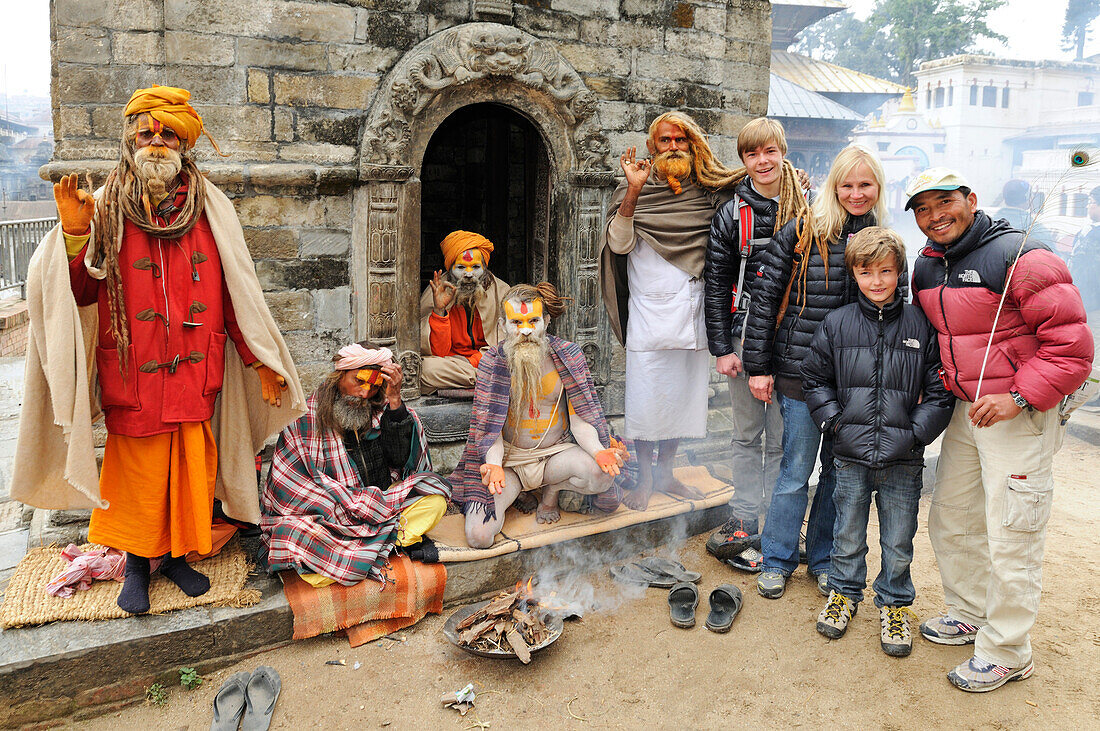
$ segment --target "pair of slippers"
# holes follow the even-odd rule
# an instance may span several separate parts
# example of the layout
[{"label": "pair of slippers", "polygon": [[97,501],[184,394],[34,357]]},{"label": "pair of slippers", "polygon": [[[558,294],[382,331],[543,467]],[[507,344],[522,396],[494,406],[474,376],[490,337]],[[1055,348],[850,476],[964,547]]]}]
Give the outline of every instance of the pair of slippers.
[{"label": "pair of slippers", "polygon": [[701,580],[701,573],[686,570],[684,566],[678,562],[658,557],[648,557],[636,562],[610,566],[610,573],[613,578],[623,583],[658,588],[664,588],[668,589],[681,582],[696,583]]},{"label": "pair of slippers", "polygon": [[[738,587],[726,583],[715,588],[709,595],[710,611],[705,621],[706,628],[717,633],[725,633],[729,631],[743,603],[743,595]],[[670,610],[670,618],[673,625],[680,628],[689,629],[695,626],[695,612],[699,602],[699,590],[693,583],[682,582],[674,585],[670,590],[668,599]]]},{"label": "pair of slippers", "polygon": [[214,699],[211,731],[232,731],[240,727],[241,731],[265,731],[269,728],[274,708],[281,690],[281,678],[274,668],[267,666],[259,666],[253,673],[239,672],[230,677],[219,689]]}]

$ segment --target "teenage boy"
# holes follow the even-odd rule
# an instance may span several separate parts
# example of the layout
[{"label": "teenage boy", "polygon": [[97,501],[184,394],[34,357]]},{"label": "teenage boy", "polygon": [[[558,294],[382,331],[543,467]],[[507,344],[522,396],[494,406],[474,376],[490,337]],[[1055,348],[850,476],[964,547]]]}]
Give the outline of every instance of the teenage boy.
[{"label": "teenage boy", "polygon": [[872,493],[876,493],[882,565],[873,587],[880,614],[882,650],[892,656],[907,656],[913,647],[908,619],[915,592],[910,573],[922,481],[923,449],[947,427],[954,402],[940,379],[940,356],[935,330],[917,307],[905,303],[897,294],[898,279],[905,262],[904,242],[898,234],[883,227],[870,227],[857,233],[846,246],[845,263],[860,289],[859,300],[828,314],[814,336],[801,368],[807,404],[822,430],[834,434],[836,520],[829,578],[830,598],[817,619],[817,630],[827,638],[840,639],[856,611],[866,585],[867,526]]},{"label": "teenage boy", "polygon": [[742,128],[737,137],[738,153],[747,174],[734,186],[735,197],[721,206],[712,221],[704,271],[704,307],[709,350],[717,359],[717,372],[728,377],[732,408],[732,470],[735,486],[730,519],[707,540],[707,551],[736,568],[759,572],[763,558],[753,545],[759,543],[760,516],[766,514],[772,490],[777,481],[782,454],[782,418],[778,406],[753,398],[741,360],[745,316],[751,299],[750,282],[773,232],[805,208],[805,199],[793,167],[783,159],[788,149],[782,124],[765,116],[751,121]]}]

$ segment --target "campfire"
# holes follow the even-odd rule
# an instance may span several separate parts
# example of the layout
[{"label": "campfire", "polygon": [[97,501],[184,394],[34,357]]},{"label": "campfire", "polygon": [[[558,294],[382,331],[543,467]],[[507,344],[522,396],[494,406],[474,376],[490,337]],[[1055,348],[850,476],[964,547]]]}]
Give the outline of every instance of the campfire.
[{"label": "campfire", "polygon": [[[501,592],[482,607],[459,622],[455,626],[459,645],[484,652],[498,652],[513,653],[525,664],[530,662],[532,649],[537,649],[553,637],[554,629],[547,624],[549,609],[532,592],[532,579],[525,584],[517,583],[513,590]],[[557,631],[561,633],[559,621]]]}]

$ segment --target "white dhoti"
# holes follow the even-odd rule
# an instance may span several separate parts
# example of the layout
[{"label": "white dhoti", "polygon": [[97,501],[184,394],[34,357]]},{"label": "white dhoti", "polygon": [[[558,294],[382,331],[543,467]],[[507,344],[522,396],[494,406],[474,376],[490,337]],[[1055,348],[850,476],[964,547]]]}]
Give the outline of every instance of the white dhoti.
[{"label": "white dhoti", "polygon": [[640,238],[628,255],[629,314],[626,334],[625,437],[648,441],[706,437],[708,407],[707,390],[710,366],[703,310],[703,282],[669,263]]}]

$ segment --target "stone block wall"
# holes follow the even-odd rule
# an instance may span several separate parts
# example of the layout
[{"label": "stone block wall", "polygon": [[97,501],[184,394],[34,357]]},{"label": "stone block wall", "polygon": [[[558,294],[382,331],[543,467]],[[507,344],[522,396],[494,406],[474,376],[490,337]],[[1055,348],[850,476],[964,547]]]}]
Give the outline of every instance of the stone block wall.
[{"label": "stone block wall", "polygon": [[728,163],[736,162],[734,135],[746,119],[766,113],[770,38],[769,3],[764,0],[255,0],[53,0],[51,11],[55,156],[42,175],[54,179],[66,172],[87,172],[100,181],[116,160],[122,107],[134,89],[157,83],[189,88],[210,132],[228,157],[219,157],[205,140],[195,148],[201,169],[234,199],[263,288],[310,390],[328,366],[330,356],[342,342],[366,335],[366,324],[357,320],[357,303],[366,296],[367,283],[357,275],[352,259],[369,244],[353,236],[357,189],[363,188],[363,142],[370,109],[389,72],[409,52],[438,32],[470,22],[501,22],[550,43],[594,96],[604,144],[581,166],[579,149],[563,167],[617,172],[618,154],[629,145],[640,145],[649,120],[670,108],[686,109],[712,133],[714,150]]}]

